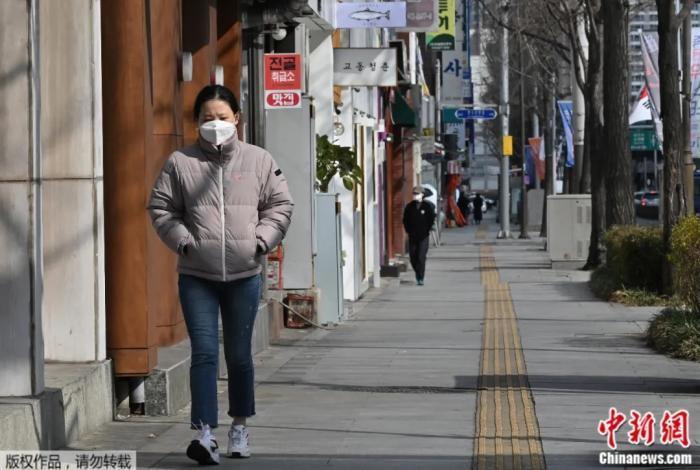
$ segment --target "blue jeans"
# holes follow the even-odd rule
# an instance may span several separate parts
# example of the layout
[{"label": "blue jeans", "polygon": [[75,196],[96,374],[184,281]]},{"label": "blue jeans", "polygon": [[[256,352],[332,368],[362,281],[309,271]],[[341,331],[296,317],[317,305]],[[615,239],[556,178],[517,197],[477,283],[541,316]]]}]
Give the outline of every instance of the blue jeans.
[{"label": "blue jeans", "polygon": [[219,311],[222,317],[224,350],[228,373],[229,417],[247,417],[255,415],[254,390],[254,374],[251,347],[252,334],[262,288],[260,275],[229,282],[214,281],[183,274],[179,277],[179,296],[191,344],[190,386],[191,390],[191,421],[194,428],[206,423],[213,428],[218,426],[217,386],[218,356],[219,352],[218,325]]}]

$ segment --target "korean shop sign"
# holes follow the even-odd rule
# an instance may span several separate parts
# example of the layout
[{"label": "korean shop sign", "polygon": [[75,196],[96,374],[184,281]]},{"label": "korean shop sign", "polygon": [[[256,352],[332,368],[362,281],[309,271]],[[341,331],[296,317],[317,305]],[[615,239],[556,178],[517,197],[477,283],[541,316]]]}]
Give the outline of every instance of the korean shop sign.
[{"label": "korean shop sign", "polygon": [[336,28],[373,28],[380,27],[389,28],[402,27],[406,26],[406,2],[400,1],[395,2],[381,2],[364,3],[344,2],[336,4]]},{"label": "korean shop sign", "polygon": [[457,106],[461,106],[463,102],[463,95],[464,81],[463,76],[467,66],[466,59],[466,53],[462,51],[444,51],[442,54],[442,60],[441,64],[442,70],[442,90],[441,103],[444,105]]},{"label": "korean shop sign", "polygon": [[433,31],[438,27],[438,0],[406,0],[406,24],[405,28],[400,28],[400,31],[426,32]]},{"label": "korean shop sign", "polygon": [[334,53],[334,85],[341,86],[397,86],[397,56],[395,48],[335,48]]},{"label": "korean shop sign", "polygon": [[438,30],[426,34],[426,41],[428,48],[436,50],[454,50],[455,44],[455,0],[438,0]]},{"label": "korean shop sign", "polygon": [[265,109],[290,108],[297,108],[301,106],[301,55],[290,53],[288,54],[264,54],[264,78],[265,100]]}]

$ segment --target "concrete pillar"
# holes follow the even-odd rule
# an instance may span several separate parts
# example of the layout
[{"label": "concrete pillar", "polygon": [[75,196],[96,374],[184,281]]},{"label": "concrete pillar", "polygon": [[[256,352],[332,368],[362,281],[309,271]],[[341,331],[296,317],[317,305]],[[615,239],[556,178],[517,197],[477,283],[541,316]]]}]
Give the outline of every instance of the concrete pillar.
[{"label": "concrete pillar", "polygon": [[0,396],[31,395],[41,393],[44,387],[42,328],[42,269],[41,196],[41,148],[39,144],[40,124],[38,120],[40,107],[38,47],[38,17],[36,1],[16,0],[0,1],[0,110],[0,245],[3,251],[0,262],[0,316],[2,323],[0,330]]},{"label": "concrete pillar", "polygon": [[106,358],[103,213],[101,49],[100,44],[100,0],[63,0],[59,2],[40,2],[39,16],[41,27],[40,42],[41,78],[41,145],[42,153],[44,268],[43,325],[51,334],[45,336],[45,358],[58,361],[98,361]]}]

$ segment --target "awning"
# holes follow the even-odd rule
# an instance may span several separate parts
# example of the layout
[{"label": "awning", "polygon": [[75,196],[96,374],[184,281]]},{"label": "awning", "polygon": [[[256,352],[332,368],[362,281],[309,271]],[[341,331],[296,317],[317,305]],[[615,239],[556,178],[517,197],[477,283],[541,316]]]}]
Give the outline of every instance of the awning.
[{"label": "awning", "polygon": [[417,127],[417,116],[413,109],[409,105],[400,93],[395,93],[394,96],[395,101],[391,105],[391,113],[393,125],[403,127],[410,128]]}]

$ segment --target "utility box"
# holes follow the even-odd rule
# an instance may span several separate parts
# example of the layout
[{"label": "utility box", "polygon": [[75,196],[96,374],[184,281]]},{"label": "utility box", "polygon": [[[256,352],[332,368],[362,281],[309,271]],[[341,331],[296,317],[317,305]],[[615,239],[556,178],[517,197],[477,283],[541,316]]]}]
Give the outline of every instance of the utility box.
[{"label": "utility box", "polygon": [[340,205],[337,194],[316,193],[317,207],[317,216],[320,223],[316,224],[317,234],[317,245],[318,251],[314,266],[317,286],[320,292],[318,319],[321,324],[335,324],[339,323],[343,314],[343,300],[342,239],[340,209]]},{"label": "utility box", "polygon": [[553,263],[560,262],[586,262],[590,241],[592,215],[591,196],[584,194],[575,195],[555,195],[547,197],[547,246],[550,258]]}]

